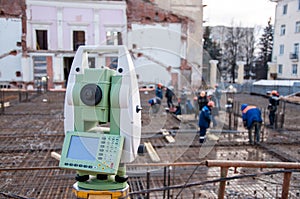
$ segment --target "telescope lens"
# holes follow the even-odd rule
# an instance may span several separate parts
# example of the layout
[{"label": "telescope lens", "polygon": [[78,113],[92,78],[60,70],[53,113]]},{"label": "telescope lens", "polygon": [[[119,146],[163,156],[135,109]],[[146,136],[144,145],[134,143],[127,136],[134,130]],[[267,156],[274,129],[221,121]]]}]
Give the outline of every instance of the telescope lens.
[{"label": "telescope lens", "polygon": [[101,89],[98,85],[94,84],[88,84],[84,86],[83,87],[80,92],[80,98],[82,102],[86,105],[90,106],[94,106],[100,103],[100,102],[102,98],[102,91]]}]

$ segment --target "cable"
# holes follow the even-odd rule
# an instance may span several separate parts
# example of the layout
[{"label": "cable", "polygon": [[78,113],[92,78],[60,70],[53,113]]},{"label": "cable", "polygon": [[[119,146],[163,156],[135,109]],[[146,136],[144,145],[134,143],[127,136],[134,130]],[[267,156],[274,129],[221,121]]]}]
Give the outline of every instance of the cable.
[{"label": "cable", "polygon": [[196,171],[198,169],[200,165],[197,165],[187,180],[184,185],[179,192],[175,198],[175,199],[179,198],[178,197],[181,193],[191,178]]}]

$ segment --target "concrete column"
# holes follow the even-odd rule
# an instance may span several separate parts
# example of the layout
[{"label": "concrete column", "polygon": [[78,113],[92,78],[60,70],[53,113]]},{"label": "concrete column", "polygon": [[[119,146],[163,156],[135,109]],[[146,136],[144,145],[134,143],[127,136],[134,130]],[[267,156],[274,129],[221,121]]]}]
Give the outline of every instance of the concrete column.
[{"label": "concrete column", "polygon": [[99,13],[99,9],[94,9],[94,44],[96,45],[100,44],[100,27],[99,23],[100,25],[99,18],[100,18]]},{"label": "concrete column", "polygon": [[278,75],[277,74],[277,70],[276,63],[272,62],[268,62],[267,65],[268,63],[268,70],[267,79],[269,80],[273,80],[274,78],[275,77],[271,77],[271,74],[275,75],[274,74]]},{"label": "concrete column", "polygon": [[22,79],[24,82],[28,82],[33,80],[33,78],[31,74],[33,74],[33,72],[32,68],[30,64],[30,61],[31,57],[23,57],[21,58],[22,72]]},{"label": "concrete column", "polygon": [[238,63],[237,61],[238,69],[238,75],[237,82],[238,84],[242,84],[244,80],[244,68],[245,62],[241,61],[239,61]]},{"label": "concrete column", "polygon": [[217,81],[216,82],[217,78],[217,64],[220,62],[216,60],[211,60],[209,61],[210,65],[210,85],[213,89],[214,85],[216,85]]},{"label": "concrete column", "polygon": [[57,42],[58,50],[62,50],[63,48],[63,37],[64,39],[63,34],[63,9],[59,7],[57,9]]}]

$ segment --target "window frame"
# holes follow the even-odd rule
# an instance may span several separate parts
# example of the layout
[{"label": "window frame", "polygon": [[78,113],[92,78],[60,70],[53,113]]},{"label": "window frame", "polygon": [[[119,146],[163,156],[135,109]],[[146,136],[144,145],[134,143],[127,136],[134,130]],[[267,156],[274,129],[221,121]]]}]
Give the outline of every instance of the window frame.
[{"label": "window frame", "polygon": [[[73,51],[77,51],[77,49],[78,49],[80,45],[86,45],[86,32],[82,30],[73,30],[72,33],[72,49]],[[76,46],[77,44],[75,42],[75,35],[77,31],[79,35],[80,32],[84,33],[83,34],[84,39],[83,44],[81,44],[77,46]]]},{"label": "window frame", "polygon": [[36,48],[37,44],[37,40],[36,31],[39,30],[46,30],[47,32],[47,46],[48,50],[51,50],[51,45],[50,40],[51,42],[50,25],[53,23],[48,23],[46,22],[42,23],[36,22],[38,23],[33,23],[31,29],[32,46],[31,46],[33,50],[39,50]]},{"label": "window frame", "polygon": [[284,53],[284,44],[280,44],[279,47],[279,55],[283,55]]},{"label": "window frame", "polygon": [[297,55],[299,55],[299,46],[300,48],[299,43],[294,43],[293,48],[293,53]]},{"label": "window frame", "polygon": [[287,4],[283,5],[283,7],[282,14],[285,15],[287,14],[288,10],[288,4]]},{"label": "window frame", "polygon": [[280,26],[280,34],[281,36],[285,35],[286,29],[286,25],[284,24]]},{"label": "window frame", "polygon": [[292,75],[297,75],[298,71],[298,64],[292,64]]},{"label": "window frame", "polygon": [[278,64],[278,74],[282,74],[283,70],[283,65],[282,64]]},{"label": "window frame", "polygon": [[[48,30],[44,29],[35,29],[35,39],[36,37],[35,44],[35,49],[38,50],[47,50],[49,49],[48,44],[49,46],[48,41]],[[39,37],[39,35],[42,35],[42,38]],[[40,40],[42,40],[42,43],[39,43]],[[39,48],[37,47],[38,45],[39,47]]]},{"label": "window frame", "polygon": [[[300,21],[297,21],[295,24],[295,33],[300,33]],[[300,1],[300,0],[299,0],[299,1]]]}]

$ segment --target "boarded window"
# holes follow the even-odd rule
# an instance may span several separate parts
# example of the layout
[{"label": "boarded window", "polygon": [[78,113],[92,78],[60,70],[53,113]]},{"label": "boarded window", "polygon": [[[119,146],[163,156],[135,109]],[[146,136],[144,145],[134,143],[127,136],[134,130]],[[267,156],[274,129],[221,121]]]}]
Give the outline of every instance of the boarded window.
[{"label": "boarded window", "polygon": [[48,50],[48,45],[47,30],[36,30],[36,49],[39,50]]},{"label": "boarded window", "polygon": [[80,47],[78,46],[85,45],[85,32],[83,31],[73,31],[73,50],[75,51]]},{"label": "boarded window", "polygon": [[34,56],[33,59],[34,75],[34,80],[39,80],[43,77],[46,77],[47,75],[47,61],[46,56]]}]

